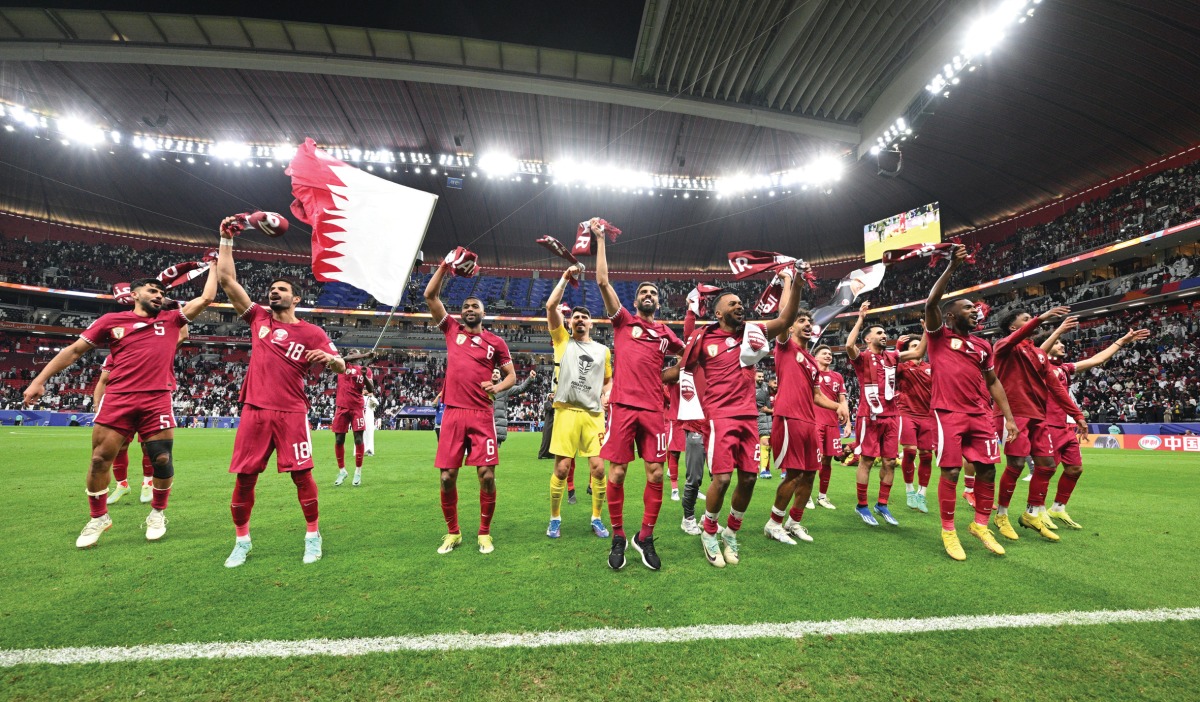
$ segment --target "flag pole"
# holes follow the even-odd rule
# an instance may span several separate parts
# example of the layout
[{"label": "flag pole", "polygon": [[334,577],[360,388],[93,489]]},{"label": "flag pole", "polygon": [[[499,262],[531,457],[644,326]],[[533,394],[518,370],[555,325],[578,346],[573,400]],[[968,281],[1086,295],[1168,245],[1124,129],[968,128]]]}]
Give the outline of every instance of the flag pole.
[{"label": "flag pole", "polygon": [[399,300],[391,309],[388,316],[385,320],[385,323],[371,351],[372,354],[378,349],[384,334],[400,303]]}]

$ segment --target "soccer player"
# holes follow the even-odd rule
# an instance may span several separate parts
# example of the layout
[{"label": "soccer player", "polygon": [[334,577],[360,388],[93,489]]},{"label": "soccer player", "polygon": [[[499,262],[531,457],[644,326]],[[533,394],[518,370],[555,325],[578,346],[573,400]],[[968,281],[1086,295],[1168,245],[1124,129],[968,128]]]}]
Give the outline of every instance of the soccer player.
[{"label": "soccer player", "polygon": [[[129,463],[128,450],[132,439],[126,439],[114,459],[112,465],[113,476],[116,486],[107,498],[107,504],[112,505],[119,501],[122,497],[130,492],[128,481],[128,467]],[[111,374],[110,367],[111,354],[102,361],[100,374],[94,389],[93,398],[93,408],[99,409]],[[147,453],[143,450],[142,455],[143,477],[140,499],[140,503],[149,503],[152,499],[152,490],[153,466]]]},{"label": "soccer player", "polygon": [[589,467],[592,502],[591,528],[598,538],[609,538],[609,533],[602,523],[602,511],[605,498],[604,462],[600,457],[601,439],[605,431],[605,408],[608,404],[612,381],[612,359],[610,349],[590,337],[593,322],[589,309],[581,306],[573,307],[570,316],[570,332],[565,327],[560,304],[568,281],[582,272],[582,267],[575,265],[565,270],[546,303],[547,321],[555,358],[555,415],[550,451],[556,456],[550,483],[550,522],[546,533],[549,538],[559,538],[561,534],[561,505],[569,473],[578,454],[586,458]]},{"label": "soccer player", "polygon": [[1003,556],[1005,551],[988,528],[994,497],[995,465],[999,460],[999,438],[991,419],[993,402],[1002,412],[1007,439],[1011,440],[1018,433],[1004,389],[995,372],[991,344],[971,333],[977,324],[977,311],[973,302],[964,298],[940,305],[952,275],[967,257],[966,247],[956,244],[946,268],[935,283],[925,305],[927,350],[932,370],[930,405],[937,430],[938,460],[940,471],[938,497],[942,526],[942,541],[947,554],[954,560],[963,561],[967,557],[957,535],[954,520],[958,478],[965,459],[974,465],[976,498],[975,518],[968,530],[992,553]]},{"label": "soccer player", "polygon": [[1049,357],[1032,343],[1031,337],[1040,324],[1056,317],[1066,316],[1070,309],[1066,307],[1055,307],[1036,317],[1023,310],[1010,311],[999,319],[999,328],[1005,337],[996,342],[994,350],[997,375],[1005,388],[1018,429],[1018,435],[1003,445],[1007,464],[999,483],[995,520],[999,533],[1010,540],[1019,539],[1007,515],[1009,505],[1027,458],[1032,457],[1034,462],[1033,479],[1030,484],[1026,510],[1021,514],[1018,521],[1021,526],[1036,531],[1048,541],[1055,542],[1061,540],[1040,516],[1049,482],[1056,464],[1050,428],[1047,422],[1047,413],[1052,409],[1049,399],[1053,398],[1073,416],[1079,434],[1085,438],[1088,430],[1082,412],[1053,372]]},{"label": "soccer player", "polygon": [[[826,509],[835,510],[836,506],[828,499],[828,491],[831,478],[832,462],[842,457],[843,448],[841,440],[842,425],[836,412],[817,406],[816,415],[821,425],[821,440],[822,464],[819,475],[818,497],[817,504]],[[841,405],[848,406],[845,382],[843,377],[838,371],[829,370],[833,360],[832,348],[823,344],[816,347],[813,353],[820,371],[819,386],[826,397]]]},{"label": "soccer player", "polygon": [[[1074,529],[1083,529],[1066,511],[1066,506],[1083,471],[1079,439],[1076,431],[1068,426],[1069,408],[1062,407],[1055,398],[1051,397],[1047,418],[1053,440],[1055,464],[1061,463],[1064,470],[1058,481],[1057,490],[1051,509],[1042,515],[1044,519],[1057,520]],[[1091,357],[1072,363],[1063,362],[1067,350],[1060,339],[1062,334],[1078,326],[1077,317],[1066,317],[1055,331],[1042,334],[1035,342],[1051,357],[1052,369],[1064,387],[1068,386],[1070,376],[1104,364],[1123,347],[1149,338],[1150,332],[1146,329],[1132,329],[1119,339]]]},{"label": "soccer player", "polygon": [[619,569],[625,565],[626,536],[623,524],[624,482],[628,465],[634,458],[635,446],[644,463],[646,478],[643,499],[644,510],[640,529],[631,541],[646,567],[656,571],[662,567],[654,545],[653,532],[661,506],[663,470],[667,451],[667,430],[662,411],[662,372],[665,356],[678,354],[685,346],[666,324],[654,319],[659,306],[659,290],[653,283],[639,283],[635,293],[636,316],[625,309],[610,282],[603,234],[594,219],[592,225],[597,245],[597,281],[606,310],[612,321],[615,355],[621,359],[616,365],[607,430],[602,444],[601,457],[610,463],[607,490],[610,519],[613,533],[609,557],[610,568]]},{"label": "soccer player", "polygon": [[[878,526],[872,511],[893,527],[900,525],[887,507],[894,476],[894,471],[899,451],[899,435],[900,425],[897,406],[896,367],[901,362],[920,357],[915,350],[901,353],[887,349],[887,332],[881,324],[869,324],[863,339],[867,347],[860,351],[857,344],[870,303],[865,301],[860,306],[857,319],[845,342],[845,350],[858,379],[860,393],[857,412],[857,434],[859,459],[857,469],[857,513],[867,525]],[[880,484],[877,501],[871,509],[867,507],[869,475],[876,458],[881,459]]]},{"label": "soccer player", "polygon": [[[900,443],[903,448],[901,464],[906,491],[907,507],[927,514],[926,492],[931,476],[936,432],[929,414],[929,405],[932,380],[930,364],[924,359],[924,348],[920,348],[922,357],[898,363],[897,370],[901,422]],[[903,335],[897,343],[897,351],[915,351],[922,346],[922,339]],[[914,472],[917,480],[914,488]]]},{"label": "soccer player", "polygon": [[[784,282],[782,303],[777,318],[763,322],[746,322],[744,305],[738,295],[728,291],[718,294],[714,303],[716,322],[691,335],[682,363],[666,370],[663,377],[669,380],[677,379],[681,370],[702,371],[705,382],[701,390],[702,406],[709,421],[708,456],[712,478],[707,493],[701,538],[702,548],[709,563],[717,568],[740,562],[737,534],[752,496],[759,469],[755,455],[757,448],[757,407],[755,403],[754,365],[769,352],[768,339],[777,337],[789,329],[797,313],[800,295],[793,293],[796,274],[786,270],[779,273]],[[718,538],[718,518],[734,472],[738,474],[727,521]],[[618,371],[625,361],[618,360]]]},{"label": "soccer player", "polygon": [[[480,489],[481,518],[477,541],[480,553],[489,554],[495,550],[490,530],[496,502],[495,470],[499,462],[493,415],[492,396],[515,385],[515,370],[505,341],[482,327],[485,311],[483,301],[474,297],[465,298],[461,306],[459,320],[449,316],[440,298],[442,285],[450,266],[443,261],[432,275],[424,292],[425,300],[435,324],[445,335],[448,353],[443,399],[445,406],[435,463],[440,472],[440,494],[442,509],[448,530],[438,550],[439,555],[449,553],[463,542],[458,523],[457,477],[464,462],[476,468]],[[492,381],[492,370],[499,367],[504,376],[498,383]]]},{"label": "soccer player", "polygon": [[349,474],[345,469],[345,441],[347,431],[353,431],[354,445],[355,469],[352,486],[360,486],[365,449],[364,436],[367,422],[365,412],[364,393],[373,394],[375,388],[369,368],[364,365],[349,365],[357,361],[370,361],[375,357],[373,352],[354,352],[342,358],[347,365],[346,371],[338,376],[334,418],[331,427],[335,437],[335,455],[339,470],[334,485],[339,487]]},{"label": "soccer player", "polygon": [[251,550],[250,519],[255,499],[255,486],[273,452],[278,471],[291,475],[306,524],[302,562],[308,565],[322,558],[322,538],[319,528],[318,488],[313,477],[313,449],[308,414],[310,405],[306,392],[306,377],[313,366],[322,366],[341,375],[347,366],[322,328],[296,317],[295,309],[303,297],[298,282],[278,276],[269,283],[267,307],[254,302],[238,281],[234,259],[234,233],[228,229],[234,218],[222,221],[220,254],[216,266],[221,286],[237,314],[251,327],[251,357],[239,398],[243,408],[236,433],[229,472],[236,475],[230,508],[235,531],[235,546],[223,565],[228,568],[243,566]]},{"label": "soccer player", "polygon": [[94,546],[102,533],[113,525],[107,509],[111,465],[121,448],[137,433],[153,465],[151,511],[146,520],[146,540],[155,541],[165,536],[167,521],[165,513],[174,476],[172,391],[176,388],[173,367],[180,331],[215,299],[217,278],[211,268],[201,295],[181,306],[164,309],[165,291],[162,283],[153,277],[131,283],[134,309],[103,314],[80,334],[80,338],[54,356],[24,391],[24,405],[33,405],[45,392],[45,381],[99,345],[108,345],[112,359],[109,379],[102,402],[97,406],[92,435],[92,454],[85,487],[91,516],[75,543],[79,549]]},{"label": "soccer player", "polygon": [[[849,422],[848,406],[827,398],[820,388],[820,369],[816,360],[806,349],[812,330],[812,317],[808,309],[799,309],[789,333],[780,334],[776,340],[774,355],[779,391],[776,397],[771,434],[772,449],[782,476],[764,533],[768,538],[790,545],[796,545],[796,539],[807,542],[813,540],[801,522],[805,508],[810,498],[814,479],[822,464],[821,428],[815,411],[817,407],[835,412],[838,423]],[[794,496],[794,503],[789,513],[784,511]]]},{"label": "soccer player", "polygon": [[778,390],[778,382],[774,377],[769,381],[764,381],[764,375],[760,370],[756,375],[756,403],[758,407],[759,459],[760,470],[759,479],[770,479],[772,475],[770,469],[772,453],[771,442],[771,431],[773,422],[775,397]]}]

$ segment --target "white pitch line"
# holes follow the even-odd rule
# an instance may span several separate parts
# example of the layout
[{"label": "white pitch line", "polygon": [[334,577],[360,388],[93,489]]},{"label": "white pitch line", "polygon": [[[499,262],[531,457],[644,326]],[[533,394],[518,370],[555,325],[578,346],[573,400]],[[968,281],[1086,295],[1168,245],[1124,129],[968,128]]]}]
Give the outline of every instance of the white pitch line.
[{"label": "white pitch line", "polygon": [[448,634],[340,639],[274,640],[147,645],[124,647],[89,647],[0,650],[0,667],[37,664],[58,665],[204,659],[272,658],[303,656],[355,656],[402,651],[438,651],[583,645],[606,645],[771,638],[794,639],[810,636],[900,634],[1018,628],[1144,623],[1200,620],[1200,607],[1129,610],[1073,611],[1050,613],[951,616],[917,619],[850,619],[833,621],[715,625],[668,628],[604,628],[549,632],[485,634]]}]

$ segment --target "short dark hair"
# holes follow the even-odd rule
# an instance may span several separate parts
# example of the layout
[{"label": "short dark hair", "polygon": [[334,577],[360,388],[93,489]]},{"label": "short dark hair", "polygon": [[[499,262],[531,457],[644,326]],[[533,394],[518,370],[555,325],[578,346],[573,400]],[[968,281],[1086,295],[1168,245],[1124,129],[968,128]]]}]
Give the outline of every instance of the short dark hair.
[{"label": "short dark hair", "polygon": [[813,319],[812,313],[810,309],[803,307],[799,307],[796,314],[796,319],[804,318]]},{"label": "short dark hair", "polygon": [[462,304],[464,304],[468,301],[473,300],[479,302],[481,308],[485,308],[485,304],[482,299],[474,295],[470,295],[463,299]]},{"label": "short dark hair", "polygon": [[1027,309],[1017,308],[1007,312],[998,319],[998,323],[999,329],[1002,334],[1007,334],[1015,320],[1022,314],[1028,313]]},{"label": "short dark hair", "polygon": [[276,276],[269,282],[269,287],[278,282],[282,282],[288,284],[294,297],[303,297],[303,290],[301,284],[295,279],[289,276]]},{"label": "short dark hair", "polygon": [[886,334],[886,327],[881,324],[875,323],[867,326],[867,334],[871,332],[877,328],[881,330]]},{"label": "short dark hair", "polygon": [[814,356],[818,353],[823,350],[829,350],[832,354],[832,349],[829,345],[825,344],[821,344],[814,348],[812,352]]},{"label": "short dark hair", "polygon": [[1034,336],[1033,341],[1035,345],[1040,347],[1051,335],[1054,332],[1050,331],[1041,332]]},{"label": "short dark hair", "polygon": [[141,287],[148,286],[153,286],[165,292],[167,288],[163,282],[156,278],[152,277],[149,277],[133,281],[130,285],[130,293]]},{"label": "short dark hair", "polygon": [[655,292],[661,294],[660,290],[656,284],[652,282],[646,281],[638,284],[635,290],[635,295],[640,293],[641,289],[646,286],[653,288]]},{"label": "short dark hair", "polygon": [[714,312],[719,303],[724,297],[737,294],[733,291],[729,290],[720,290],[717,294],[713,301],[713,308]]},{"label": "short dark hair", "polygon": [[592,316],[590,311],[587,307],[583,306],[576,306],[571,309],[571,315],[573,316],[575,313],[580,312],[586,315],[590,318]]}]

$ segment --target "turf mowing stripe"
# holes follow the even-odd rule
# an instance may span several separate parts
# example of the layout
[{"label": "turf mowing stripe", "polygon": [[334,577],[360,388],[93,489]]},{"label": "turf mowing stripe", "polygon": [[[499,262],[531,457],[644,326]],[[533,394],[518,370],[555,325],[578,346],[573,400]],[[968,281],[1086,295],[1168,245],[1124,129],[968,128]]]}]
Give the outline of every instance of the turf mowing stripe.
[{"label": "turf mowing stripe", "polygon": [[436,635],[288,641],[220,642],[149,645],[126,647],[91,647],[0,650],[0,667],[36,664],[65,665],[160,660],[266,658],[283,658],[297,656],[354,656],[401,651],[436,651],[583,645],[602,645],[767,638],[800,638],[807,636],[895,634],[1016,628],[1072,626],[1200,620],[1200,608],[1162,608],[1158,609],[959,616],[916,619],[851,619],[821,622],[764,623],[745,625],[716,625],[670,628],[589,629],[568,631],[503,634],[440,634]]}]

